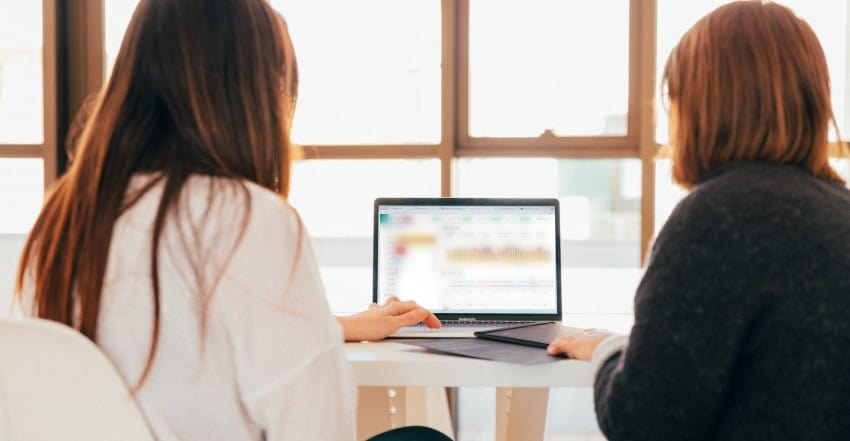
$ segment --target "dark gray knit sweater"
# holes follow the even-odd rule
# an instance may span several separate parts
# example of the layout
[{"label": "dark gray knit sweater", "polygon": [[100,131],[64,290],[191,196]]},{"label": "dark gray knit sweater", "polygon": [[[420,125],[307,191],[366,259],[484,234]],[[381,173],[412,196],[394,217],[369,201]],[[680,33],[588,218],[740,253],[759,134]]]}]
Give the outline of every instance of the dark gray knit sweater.
[{"label": "dark gray knit sweater", "polygon": [[850,440],[850,192],[840,185],[813,176],[800,167],[757,163],[729,164],[705,179],[678,205],[656,239],[649,264],[635,296],[635,324],[625,350],[609,359],[601,368],[595,382],[595,399],[598,424],[610,440],[728,440],[755,441]]}]

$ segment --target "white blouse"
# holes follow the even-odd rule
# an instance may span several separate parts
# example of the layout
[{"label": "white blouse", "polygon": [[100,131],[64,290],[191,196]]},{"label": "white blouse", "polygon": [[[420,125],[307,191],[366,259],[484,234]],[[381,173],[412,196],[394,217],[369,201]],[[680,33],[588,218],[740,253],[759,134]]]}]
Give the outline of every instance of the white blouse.
[{"label": "white blouse", "polygon": [[[159,266],[161,313],[159,341],[152,370],[136,398],[157,440],[354,440],[356,391],[350,366],[344,357],[342,333],[328,306],[312,246],[295,211],[279,196],[250,182],[243,186],[220,178],[192,176],[181,193],[178,211],[168,216],[160,241]],[[120,217],[114,228],[102,298],[96,342],[114,362],[130,387],[137,383],[146,361],[151,340],[153,310],[151,268],[152,225],[165,183],[160,182]],[[132,179],[127,197],[153,178],[142,174]]]}]

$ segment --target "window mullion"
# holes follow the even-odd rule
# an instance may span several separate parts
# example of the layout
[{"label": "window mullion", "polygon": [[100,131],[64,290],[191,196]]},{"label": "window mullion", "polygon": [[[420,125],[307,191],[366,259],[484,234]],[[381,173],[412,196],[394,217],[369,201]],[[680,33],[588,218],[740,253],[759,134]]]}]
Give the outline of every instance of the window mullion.
[{"label": "window mullion", "polygon": [[441,0],[442,27],[441,112],[441,141],[438,152],[441,165],[441,196],[447,197],[452,195],[452,163],[456,148],[459,110],[459,98],[457,82],[460,75],[459,67],[464,61],[458,59],[460,42],[458,37],[462,32],[460,27],[468,26],[468,20],[464,25],[459,18],[460,3],[465,3],[467,1]]},{"label": "window mullion", "polygon": [[[850,132],[850,82],[845,77],[844,81],[845,93],[844,101],[845,105],[844,120],[844,129]],[[847,44],[845,48],[845,61],[846,71],[850,73],[850,44]],[[846,26],[845,29],[850,29],[850,0],[847,0]],[[841,133],[844,140],[850,142],[850,133]],[[839,78],[832,78],[833,84],[842,80]]]},{"label": "window mullion", "polygon": [[43,158],[44,170],[44,189],[50,188],[59,175],[59,167],[57,159],[58,137],[57,131],[58,113],[57,86],[59,82],[57,56],[58,37],[59,33],[58,6],[56,0],[43,0],[42,17],[43,29],[42,33],[43,43],[42,55],[43,85],[43,145],[38,146],[40,150],[39,155]]},{"label": "window mullion", "polygon": [[630,38],[630,46],[638,45],[638,49],[631,52],[636,54],[638,59],[629,62],[639,64],[637,88],[639,108],[639,118],[638,139],[642,164],[641,221],[641,263],[645,266],[648,248],[654,234],[655,210],[655,159],[657,148],[655,137],[655,94],[656,80],[655,76],[657,33],[656,18],[657,0],[631,0],[631,20],[632,28]]},{"label": "window mullion", "polygon": [[[64,152],[64,137],[79,108],[87,97],[101,88],[104,82],[105,63],[104,36],[104,1],[73,0],[65,2],[53,0],[44,0],[46,12],[49,7],[53,14],[53,23],[45,27],[45,63],[48,62],[48,44],[53,45],[53,69],[45,65],[45,87],[46,109],[51,108],[51,117],[55,119],[51,130],[45,130],[53,139],[52,147],[45,144],[45,165],[53,170],[46,170],[45,179],[49,182],[62,174],[66,165],[66,158]],[[46,93],[53,87],[53,94]]]}]

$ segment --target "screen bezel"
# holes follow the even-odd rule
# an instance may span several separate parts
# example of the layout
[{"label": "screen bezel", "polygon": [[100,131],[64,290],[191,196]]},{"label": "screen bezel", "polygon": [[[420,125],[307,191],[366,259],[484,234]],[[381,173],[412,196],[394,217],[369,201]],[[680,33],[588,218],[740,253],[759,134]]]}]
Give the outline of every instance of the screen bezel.
[{"label": "screen bezel", "polygon": [[373,247],[372,260],[373,276],[372,299],[374,303],[378,303],[378,266],[379,212],[381,206],[478,206],[482,207],[491,206],[497,207],[512,206],[539,206],[554,207],[555,215],[555,229],[556,243],[555,247],[556,269],[556,298],[557,309],[555,313],[536,313],[532,314],[520,313],[435,313],[440,320],[456,320],[469,318],[479,320],[551,320],[562,321],[561,243],[560,232],[560,208],[558,199],[554,198],[376,198],[374,202],[373,221]]}]

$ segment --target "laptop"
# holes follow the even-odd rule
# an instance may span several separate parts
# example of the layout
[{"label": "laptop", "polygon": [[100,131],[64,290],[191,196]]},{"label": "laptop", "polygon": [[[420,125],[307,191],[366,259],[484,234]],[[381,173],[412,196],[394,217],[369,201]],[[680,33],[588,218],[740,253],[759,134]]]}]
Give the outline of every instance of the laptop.
[{"label": "laptop", "polygon": [[562,318],[561,302],[559,204],[558,199],[452,198],[377,198],[374,205],[373,274],[373,302],[382,303],[389,296],[412,300],[434,312],[444,326],[434,331],[421,324],[401,329],[389,337],[404,338],[474,337],[474,332],[538,322],[559,322]]}]

